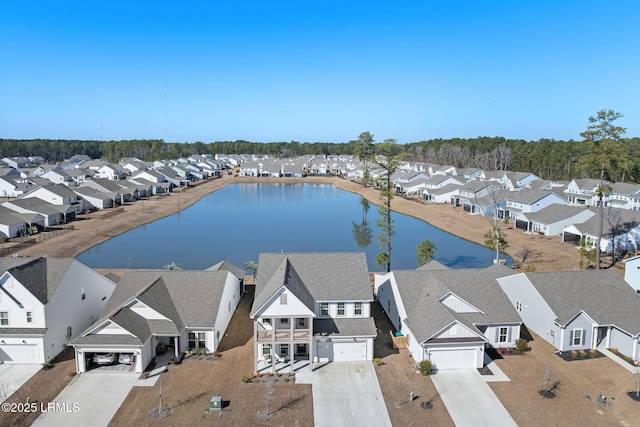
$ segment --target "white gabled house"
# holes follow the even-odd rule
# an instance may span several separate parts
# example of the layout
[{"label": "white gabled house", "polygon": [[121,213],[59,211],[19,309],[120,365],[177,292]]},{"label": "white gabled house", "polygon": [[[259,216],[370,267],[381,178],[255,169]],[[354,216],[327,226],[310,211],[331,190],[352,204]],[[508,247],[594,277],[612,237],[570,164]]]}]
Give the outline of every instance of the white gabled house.
[{"label": "white gabled house", "polygon": [[0,363],[15,364],[40,364],[48,362],[65,349],[72,340],[98,317],[115,288],[115,283],[73,258],[41,258],[36,259],[22,258],[0,258],[0,349]]},{"label": "white gabled house", "polygon": [[229,271],[127,270],[118,281],[117,287],[97,321],[83,332],[70,344],[75,348],[77,372],[85,372],[94,368],[93,357],[96,353],[128,354],[134,356],[129,372],[142,373],[159,351],[167,348],[177,360],[188,350],[215,352],[225,332],[241,296],[240,279]]},{"label": "white gabled house", "polygon": [[433,269],[427,264],[423,269],[395,271],[375,277],[375,290],[378,301],[396,329],[406,337],[407,347],[416,362],[430,360],[436,370],[482,368],[485,358],[485,349],[489,347],[513,348],[520,335],[521,321],[496,281],[498,277],[511,275],[512,271],[505,266],[495,265],[485,269],[453,270],[443,267]]},{"label": "white gabled house", "polygon": [[370,305],[373,301],[365,253],[260,253],[255,297],[250,316],[254,321],[254,364],[256,372],[273,372],[283,369],[291,371],[311,368],[313,362],[350,361],[368,361],[373,359],[373,342],[377,334],[373,319],[370,315]]}]

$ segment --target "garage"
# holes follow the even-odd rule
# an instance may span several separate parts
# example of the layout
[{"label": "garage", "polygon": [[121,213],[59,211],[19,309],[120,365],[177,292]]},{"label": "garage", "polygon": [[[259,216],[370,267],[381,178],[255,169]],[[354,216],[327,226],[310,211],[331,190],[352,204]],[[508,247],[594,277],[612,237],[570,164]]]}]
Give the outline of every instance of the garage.
[{"label": "garage", "polygon": [[38,346],[34,344],[23,344],[0,344],[0,363],[39,364]]},{"label": "garage", "polygon": [[352,340],[344,342],[336,341],[318,342],[317,347],[317,354],[319,361],[333,361],[337,362],[352,361],[367,361],[367,341],[354,341]]},{"label": "garage", "polygon": [[427,350],[427,357],[432,363],[435,370],[462,369],[473,369],[477,368],[477,360],[478,348],[472,347],[474,348],[453,348],[431,349]]}]

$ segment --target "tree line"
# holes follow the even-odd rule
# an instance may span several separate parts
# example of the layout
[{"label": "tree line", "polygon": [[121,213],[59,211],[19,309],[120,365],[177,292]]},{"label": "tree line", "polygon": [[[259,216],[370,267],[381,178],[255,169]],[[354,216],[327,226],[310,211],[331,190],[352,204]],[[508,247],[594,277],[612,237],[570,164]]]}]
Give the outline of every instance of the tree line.
[{"label": "tree line", "polygon": [[[558,180],[568,180],[576,178],[600,178],[581,167],[579,160],[589,154],[589,146],[585,141],[544,139],[530,141],[492,137],[435,139],[404,144],[403,150],[406,156],[406,160],[450,165],[460,168],[479,168],[485,170],[506,170],[531,172],[543,179]],[[51,163],[60,162],[77,154],[83,154],[95,159],[100,158],[115,162],[124,157],[135,157],[148,161],[164,158],[187,157],[194,154],[252,154],[282,157],[323,154],[328,155],[345,155],[358,154],[357,140],[342,143],[320,142],[272,142],[228,141],[181,143],[152,139],[109,141],[58,140],[41,139],[28,140],[0,139],[0,157],[29,156],[41,156]],[[640,182],[640,137],[621,139],[622,148],[630,160],[628,164],[614,164],[607,172],[607,179],[613,182]]]}]

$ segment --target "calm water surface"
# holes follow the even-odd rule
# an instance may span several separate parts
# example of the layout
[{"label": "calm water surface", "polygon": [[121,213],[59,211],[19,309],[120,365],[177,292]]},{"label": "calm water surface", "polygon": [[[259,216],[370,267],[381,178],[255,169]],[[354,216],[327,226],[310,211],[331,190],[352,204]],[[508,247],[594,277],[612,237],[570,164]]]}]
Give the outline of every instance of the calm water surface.
[{"label": "calm water surface", "polygon": [[[377,208],[358,195],[346,192],[328,184],[233,184],[206,196],[197,203],[176,214],[129,231],[83,252],[77,259],[93,268],[160,268],[173,262],[180,264],[186,269],[204,269],[222,260],[228,261],[241,268],[246,261],[257,260],[260,252],[364,251],[371,271],[380,271],[374,260],[380,250],[376,236],[379,231],[375,225],[378,216]],[[420,220],[394,212],[395,234],[392,240],[392,269],[413,269],[417,267],[416,255],[417,245],[427,238],[436,244],[435,260],[453,268],[477,268],[491,265],[494,253],[484,247],[464,240],[442,231]]]}]

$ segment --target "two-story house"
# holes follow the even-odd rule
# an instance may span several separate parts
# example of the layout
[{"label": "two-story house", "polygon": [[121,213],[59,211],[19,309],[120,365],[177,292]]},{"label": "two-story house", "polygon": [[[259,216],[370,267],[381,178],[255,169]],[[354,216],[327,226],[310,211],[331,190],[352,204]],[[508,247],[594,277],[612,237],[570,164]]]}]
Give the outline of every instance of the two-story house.
[{"label": "two-story house", "polygon": [[97,319],[115,288],[115,283],[73,258],[26,258],[0,258],[0,363],[25,364],[40,364],[48,362],[65,349],[74,338]]},{"label": "two-story house", "polygon": [[373,359],[373,342],[376,335],[376,328],[369,309],[373,299],[365,253],[264,253],[259,256],[256,292],[250,316],[254,321],[254,340],[255,372],[274,372],[281,369],[296,370],[312,366],[312,362],[349,361],[365,361]]}]

